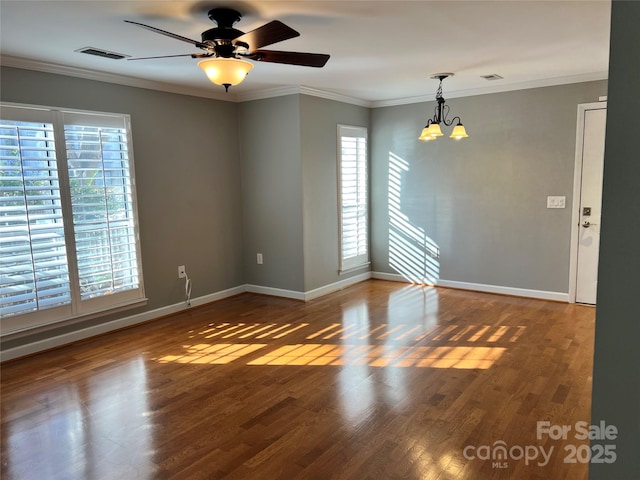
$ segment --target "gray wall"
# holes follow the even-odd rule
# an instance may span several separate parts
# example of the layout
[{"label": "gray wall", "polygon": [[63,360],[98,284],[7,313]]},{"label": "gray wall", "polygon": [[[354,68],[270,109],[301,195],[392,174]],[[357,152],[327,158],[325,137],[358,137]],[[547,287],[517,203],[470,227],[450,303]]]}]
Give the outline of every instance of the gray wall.
[{"label": "gray wall", "polygon": [[119,317],[178,303],[184,299],[184,280],[177,279],[177,265],[185,265],[193,284],[192,297],[197,297],[243,284],[241,187],[236,105],[232,103],[155,91],[38,72],[2,67],[1,97],[3,101],[131,114],[134,155],[145,291],[149,301],[146,307],[86,322],[82,326],[89,326]]},{"label": "gray wall", "polygon": [[[453,111],[462,115],[472,137],[460,143],[444,139],[426,144],[415,139],[434,103],[371,109],[306,95],[292,95],[237,104],[18,69],[2,68],[2,99],[6,101],[126,113],[132,118],[145,284],[150,304],[127,315],[179,303],[183,298],[183,282],[176,278],[176,265],[185,264],[193,283],[193,298],[247,283],[304,293],[349,277],[338,275],[336,128],[338,123],[369,127],[371,158],[372,269],[383,272],[400,272],[420,280],[440,279],[563,292],[567,290],[570,210],[546,210],[546,195],[565,195],[571,205],[577,103],[592,102],[605,93],[606,82],[596,82],[449,100]],[[109,316],[80,325],[87,326],[117,318]],[[257,252],[264,254],[264,265],[256,265]]]},{"label": "gray wall", "polygon": [[[372,116],[372,235],[374,271],[402,274],[415,280],[448,280],[554,292],[568,292],[568,281],[577,104],[598,101],[599,96],[606,94],[606,81],[599,81],[453,99],[447,101],[453,114],[461,116],[470,137],[459,142],[445,137],[428,143],[416,140],[421,128],[433,114],[434,102],[373,109]],[[546,209],[547,195],[566,195],[567,209]]]},{"label": "gray wall", "polygon": [[[474,273],[449,255],[475,256],[496,255],[489,240],[505,240],[505,255],[499,264],[472,263],[487,275],[480,282],[562,291],[566,290],[566,248],[569,232],[568,211],[546,211],[543,207],[546,194],[570,194],[569,173],[573,159],[576,104],[594,101],[604,90],[603,82],[450,100],[454,111],[461,113],[472,137],[461,144],[444,141],[424,145],[415,141],[420,126],[431,112],[432,104],[374,109],[371,132],[372,144],[374,269],[392,271],[388,266],[388,228],[384,223],[389,214],[389,153],[396,154],[395,169],[407,187],[394,209],[398,227],[417,226],[413,232],[434,235],[448,250],[441,277],[473,282]],[[128,113],[132,114],[145,280],[151,308],[178,302],[183,294],[174,268],[184,262],[194,280],[194,297],[243,283],[241,204],[236,105],[41,73],[2,68],[1,98],[6,101]],[[640,224],[632,220],[640,209],[640,155],[636,137],[628,134],[640,110],[639,81],[640,3],[613,1],[609,96],[594,373],[592,422],[603,420],[621,429],[615,444],[618,458],[614,464],[590,465],[591,480],[635,478],[640,468],[640,433],[638,372],[640,325],[638,240]],[[308,177],[292,181],[291,200],[304,207],[297,185],[306,185],[314,170],[308,169]],[[291,231],[299,237],[303,221],[297,209],[279,200],[296,217]],[[279,108],[299,119],[297,100],[288,99]],[[562,259],[554,269],[544,257],[538,269],[528,254]],[[271,118],[263,105],[240,106],[246,115],[256,108],[258,117]],[[277,130],[283,143],[296,128],[294,120]],[[531,267],[532,275],[517,274],[504,260]],[[522,257],[513,259],[514,237],[525,242]],[[521,202],[533,208],[527,222],[521,222]],[[299,271],[288,285],[299,290],[305,283]],[[172,131],[189,141],[177,144],[165,135]],[[463,175],[490,182],[483,191],[479,181],[464,183]],[[293,137],[293,148],[283,153],[289,160],[294,153],[299,135]],[[329,215],[328,211],[308,214],[309,220]],[[270,225],[278,212],[272,212],[267,219],[257,219]],[[486,206],[485,214],[475,207],[474,200]],[[463,198],[461,205],[451,199],[454,192]],[[259,168],[259,155],[253,151],[253,164]],[[513,227],[504,227],[505,217],[514,220]],[[460,235],[469,235],[460,251]],[[435,214],[445,219],[442,225],[434,221]],[[324,196],[312,189],[308,197]],[[246,281],[256,277],[248,271]],[[252,182],[260,189],[258,176]],[[317,281],[309,276],[309,287]],[[257,121],[244,119],[260,128]],[[199,212],[195,222],[191,211]]]},{"label": "gray wall", "polygon": [[[144,280],[148,304],[144,307],[56,328],[39,334],[3,341],[3,348],[9,348],[45,338],[104,323],[126,316],[180,303],[184,298],[184,281],[177,279],[177,265],[185,265],[193,284],[192,297],[196,298],[248,283],[260,286],[302,292],[338,281],[338,252],[336,170],[336,123],[369,126],[369,109],[303,95],[293,95],[238,104],[13,68],[2,68],[2,101],[130,114],[132,122]],[[256,252],[264,255],[264,265],[256,265]]]},{"label": "gray wall", "polygon": [[[238,127],[241,147],[244,242],[245,282],[249,284],[295,291],[304,291],[302,184],[302,173],[300,135],[300,103],[299,94],[281,97],[245,102],[238,105]],[[263,253],[264,265],[256,265],[256,253]]]},{"label": "gray wall", "polygon": [[603,192],[603,208],[601,232],[593,388],[592,423],[597,424],[602,420],[619,428],[619,437],[613,441],[595,441],[591,443],[616,445],[617,461],[612,464],[591,464],[590,475],[591,480],[626,479],[638,478],[640,467],[640,351],[638,344],[640,336],[640,305],[638,301],[640,262],[640,223],[635,220],[640,207],[640,149],[636,135],[640,105],[640,56],[638,52],[640,45],[640,2],[614,1],[612,8],[608,105]]},{"label": "gray wall", "polygon": [[[301,293],[333,283],[349,276],[338,276],[337,159],[336,134],[338,122],[369,127],[369,109],[339,102],[305,95],[291,95],[239,103],[239,129],[242,169],[245,279],[248,284],[288,290]],[[263,253],[264,265],[256,264],[256,253]]]},{"label": "gray wall", "polygon": [[339,259],[338,207],[337,176],[337,124],[344,124],[369,128],[370,109],[302,94],[300,98],[301,110],[301,130],[303,189],[304,241],[304,280],[305,292],[345,279],[369,269],[368,267],[343,275],[338,275]]}]

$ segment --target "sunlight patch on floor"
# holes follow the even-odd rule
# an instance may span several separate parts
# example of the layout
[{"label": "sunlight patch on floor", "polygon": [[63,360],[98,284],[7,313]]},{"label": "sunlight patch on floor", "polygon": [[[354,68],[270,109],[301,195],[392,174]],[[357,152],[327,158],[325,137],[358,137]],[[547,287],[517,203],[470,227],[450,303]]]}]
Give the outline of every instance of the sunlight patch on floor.
[{"label": "sunlight patch on floor", "polygon": [[204,364],[227,364],[266,346],[266,344],[216,344],[212,345],[206,344],[199,344],[195,345],[184,345],[185,353],[181,355],[167,355],[156,359],[160,363]]},{"label": "sunlight patch on floor", "polygon": [[339,345],[317,344],[299,344],[295,345],[286,345],[249,362],[248,365],[367,365],[373,367],[418,367],[472,369],[485,369],[490,368],[506,349],[501,347],[449,347],[443,346],[433,347],[417,346],[413,347],[378,345]]}]

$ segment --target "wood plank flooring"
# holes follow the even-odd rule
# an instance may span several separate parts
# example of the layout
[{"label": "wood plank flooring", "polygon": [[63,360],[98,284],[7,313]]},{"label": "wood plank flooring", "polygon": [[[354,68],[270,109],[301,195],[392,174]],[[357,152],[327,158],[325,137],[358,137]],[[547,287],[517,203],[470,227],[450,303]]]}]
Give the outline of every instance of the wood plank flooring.
[{"label": "wood plank flooring", "polygon": [[[419,479],[423,480],[496,479],[587,479],[587,465],[567,462],[568,449],[585,444],[570,433],[566,441],[537,434],[537,422],[574,426],[579,420],[589,423],[595,309],[583,306],[372,280],[306,303],[252,294],[244,294],[149,323],[2,365],[1,475],[4,480],[142,479]],[[541,449],[550,453],[544,464]]]}]

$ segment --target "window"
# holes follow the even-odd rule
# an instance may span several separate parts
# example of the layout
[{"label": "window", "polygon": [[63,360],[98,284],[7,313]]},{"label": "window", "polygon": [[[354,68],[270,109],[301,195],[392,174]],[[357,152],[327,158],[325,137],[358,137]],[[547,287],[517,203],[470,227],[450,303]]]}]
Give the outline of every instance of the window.
[{"label": "window", "polygon": [[137,225],[132,157],[128,116],[3,105],[0,126],[0,249],[2,273],[0,288],[0,306],[3,334],[144,302],[144,297]]},{"label": "window", "polygon": [[368,244],[368,186],[367,129],[363,127],[357,127],[338,125],[338,159],[340,242],[340,272],[366,265],[369,261]]}]

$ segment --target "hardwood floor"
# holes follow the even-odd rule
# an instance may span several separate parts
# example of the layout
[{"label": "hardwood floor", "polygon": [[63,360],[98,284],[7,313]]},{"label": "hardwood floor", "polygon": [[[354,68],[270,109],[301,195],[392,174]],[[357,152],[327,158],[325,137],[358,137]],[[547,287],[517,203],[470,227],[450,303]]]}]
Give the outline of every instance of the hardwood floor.
[{"label": "hardwood floor", "polygon": [[[587,465],[565,462],[572,449],[586,443],[573,438],[575,422],[589,422],[595,309],[576,305],[371,280],[306,303],[248,293],[160,320],[2,365],[1,473],[4,480],[42,479],[434,479],[587,479]],[[566,440],[555,440],[536,431],[538,422],[573,427]],[[505,445],[507,457],[490,458]]]}]

